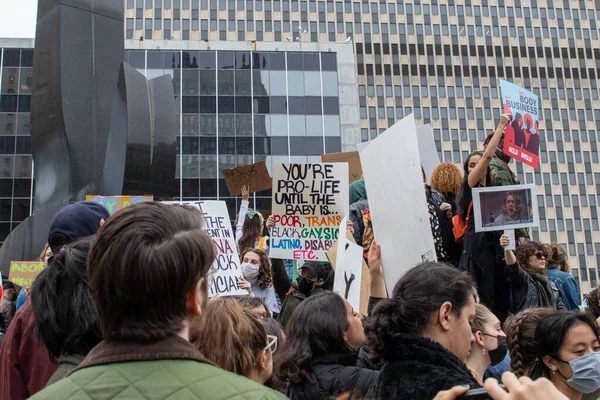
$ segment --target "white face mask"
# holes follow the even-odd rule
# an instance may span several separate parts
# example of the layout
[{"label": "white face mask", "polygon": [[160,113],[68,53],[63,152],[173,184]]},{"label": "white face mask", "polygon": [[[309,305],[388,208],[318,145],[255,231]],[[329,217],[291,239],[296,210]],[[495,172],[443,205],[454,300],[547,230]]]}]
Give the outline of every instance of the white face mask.
[{"label": "white face mask", "polygon": [[255,283],[257,281],[259,273],[259,266],[255,264],[246,263],[242,263],[241,266],[242,272],[245,279],[251,284]]}]

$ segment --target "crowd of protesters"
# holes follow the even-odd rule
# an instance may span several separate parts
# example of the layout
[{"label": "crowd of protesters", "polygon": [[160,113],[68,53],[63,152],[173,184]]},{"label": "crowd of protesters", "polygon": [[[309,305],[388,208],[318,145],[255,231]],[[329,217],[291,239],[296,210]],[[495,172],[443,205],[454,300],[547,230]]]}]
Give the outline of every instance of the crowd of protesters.
[{"label": "crowd of protesters", "polygon": [[[20,291],[10,282],[4,283],[0,315],[0,329],[5,333],[0,351],[0,399],[213,399],[418,399],[453,400],[474,389],[482,389],[491,399],[598,399],[600,395],[599,289],[581,298],[563,247],[530,241],[527,229],[516,230],[517,250],[508,250],[509,238],[500,232],[476,232],[472,212],[473,188],[518,184],[502,149],[503,134],[511,116],[503,115],[496,131],[485,141],[485,149],[469,154],[462,171],[453,164],[442,163],[433,171],[429,184],[423,171],[424,191],[438,262],[424,262],[408,270],[393,287],[386,287],[380,251],[373,229],[364,179],[350,184],[349,232],[362,248],[369,272],[370,295],[367,315],[363,315],[333,290],[334,271],[328,262],[309,261],[300,265],[295,279],[283,261],[269,257],[269,233],[275,221],[248,207],[250,188],[243,187],[241,207],[234,226],[243,277],[238,283],[249,294],[208,298],[212,265],[216,255],[215,244],[202,229],[203,215],[193,207],[150,202],[130,206],[112,215],[99,204],[82,201],[65,206],[54,218],[40,259],[48,264],[31,286]],[[25,300],[17,307],[19,293]]]}]

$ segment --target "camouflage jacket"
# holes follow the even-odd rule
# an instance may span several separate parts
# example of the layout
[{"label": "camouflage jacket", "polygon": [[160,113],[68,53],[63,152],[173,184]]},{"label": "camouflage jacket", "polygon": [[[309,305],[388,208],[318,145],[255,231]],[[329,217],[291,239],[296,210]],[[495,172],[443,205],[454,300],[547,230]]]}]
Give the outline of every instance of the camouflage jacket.
[{"label": "camouflage jacket", "polygon": [[[489,165],[490,173],[490,186],[502,186],[519,185],[520,183],[516,175],[511,170],[507,163],[496,157],[494,157],[491,161]],[[528,229],[516,229],[515,232],[515,236],[517,239],[521,237],[530,238],[529,234]]]}]

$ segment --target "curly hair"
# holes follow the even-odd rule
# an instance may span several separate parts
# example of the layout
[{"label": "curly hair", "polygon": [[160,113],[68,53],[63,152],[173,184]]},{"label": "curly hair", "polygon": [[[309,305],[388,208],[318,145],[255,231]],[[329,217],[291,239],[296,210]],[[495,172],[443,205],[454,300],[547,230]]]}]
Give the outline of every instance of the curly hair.
[{"label": "curly hair", "polygon": [[584,311],[592,315],[596,318],[600,318],[600,298],[599,300],[600,292],[600,288],[597,287],[586,295],[584,297],[587,302],[587,305]]},{"label": "curly hair", "polygon": [[455,164],[449,162],[445,162],[438,165],[433,171],[430,180],[430,186],[435,190],[445,195],[449,194],[456,195],[460,188],[463,177],[461,171]]},{"label": "curly hair", "polygon": [[266,289],[272,285],[272,271],[269,257],[267,255],[265,252],[254,248],[245,248],[242,252],[240,256],[240,261],[243,262],[244,256],[248,253],[252,252],[259,256],[260,260],[259,273],[258,281],[259,279],[259,287],[262,289]]},{"label": "curly hair", "polygon": [[511,371],[518,377],[524,376],[536,360],[536,351],[534,339],[536,327],[541,320],[552,313],[554,310],[547,308],[531,308],[514,315],[509,316],[504,324],[503,329],[507,336],[507,343],[509,350]]},{"label": "curly hair", "polygon": [[568,257],[566,252],[563,247],[558,244],[552,244],[548,246],[548,262],[547,269],[560,269],[561,271],[569,273],[572,270],[568,262]]},{"label": "curly hair", "polygon": [[504,215],[508,214],[505,204],[509,196],[513,197],[515,204],[516,214],[517,216],[521,216],[521,215],[523,208],[520,197],[515,194],[511,192],[507,192],[505,197],[503,201],[503,207],[502,212]]},{"label": "curly hair", "polygon": [[530,274],[537,272],[529,266],[529,257],[533,256],[539,251],[546,254],[546,247],[542,243],[533,241],[528,242],[519,246],[516,251],[515,255],[517,259],[519,266],[524,270]]}]

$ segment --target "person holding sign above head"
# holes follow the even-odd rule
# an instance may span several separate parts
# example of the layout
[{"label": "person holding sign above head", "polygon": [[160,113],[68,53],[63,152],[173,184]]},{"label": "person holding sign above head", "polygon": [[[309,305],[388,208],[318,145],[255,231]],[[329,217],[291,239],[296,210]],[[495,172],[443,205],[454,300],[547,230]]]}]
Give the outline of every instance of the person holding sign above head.
[{"label": "person holding sign above head", "polygon": [[[535,242],[529,242],[517,248],[516,257],[512,250],[504,250],[506,265],[506,274],[509,283],[516,312],[530,308],[543,307],[564,310],[566,309],[560,296],[560,293],[555,283],[548,279],[546,272],[546,261],[547,255],[545,247],[541,243]],[[504,249],[508,246],[510,241],[508,237],[503,235],[500,240],[500,244]]]},{"label": "person holding sign above head", "polygon": [[477,286],[481,301],[485,305],[502,321],[508,316],[510,297],[510,292],[503,269],[502,256],[502,250],[498,244],[499,232],[475,232],[472,188],[491,186],[492,174],[490,164],[493,159],[506,127],[511,118],[510,114],[503,114],[500,122],[483,153],[478,151],[471,153],[465,162],[464,169],[465,174],[457,200],[459,218],[463,220],[466,225],[463,250],[459,266],[469,272]]},{"label": "person holding sign above head", "polygon": [[[242,200],[237,220],[235,235],[239,250],[241,251],[247,248],[256,248],[268,254],[269,248],[269,242],[268,237],[262,235],[264,230],[264,219],[261,213],[257,211],[249,209],[249,188],[242,185]],[[267,223],[267,230],[273,226],[273,221],[270,217]]]},{"label": "person holding sign above head", "polygon": [[252,248],[247,248],[241,252],[240,256],[242,273],[245,279],[250,285],[250,296],[256,296],[266,303],[271,314],[278,314],[280,310],[272,280],[272,275],[270,262],[267,254],[263,251]]}]

